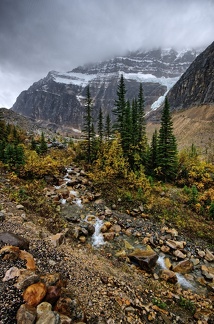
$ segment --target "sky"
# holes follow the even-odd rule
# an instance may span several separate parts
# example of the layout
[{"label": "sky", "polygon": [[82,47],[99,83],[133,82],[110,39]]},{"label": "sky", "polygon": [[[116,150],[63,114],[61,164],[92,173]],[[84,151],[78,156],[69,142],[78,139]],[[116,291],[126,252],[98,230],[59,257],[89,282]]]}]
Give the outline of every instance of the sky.
[{"label": "sky", "polygon": [[11,108],[21,91],[28,89],[33,83],[46,76],[49,71],[53,70],[65,72],[70,71],[77,66],[110,58],[116,55],[122,55],[129,51],[134,51],[139,49],[146,50],[160,47],[165,48],[172,47],[176,49],[193,48],[199,48],[204,49],[214,41],[214,0],[74,0],[0,0],[0,107]]}]

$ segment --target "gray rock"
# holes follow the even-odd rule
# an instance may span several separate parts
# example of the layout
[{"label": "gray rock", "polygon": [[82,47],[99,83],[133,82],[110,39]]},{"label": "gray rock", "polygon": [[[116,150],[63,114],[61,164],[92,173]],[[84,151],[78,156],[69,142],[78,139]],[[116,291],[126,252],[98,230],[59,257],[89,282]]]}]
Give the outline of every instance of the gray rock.
[{"label": "gray rock", "polygon": [[22,250],[29,250],[29,241],[20,235],[9,232],[4,232],[0,233],[0,242],[1,242],[7,245],[10,245],[18,247]]},{"label": "gray rock", "polygon": [[36,308],[33,307],[28,305],[29,304],[22,304],[19,309],[16,316],[17,324],[34,324],[36,319]]},{"label": "gray rock", "polygon": [[5,214],[2,212],[0,212],[0,222],[4,221],[5,219]]}]

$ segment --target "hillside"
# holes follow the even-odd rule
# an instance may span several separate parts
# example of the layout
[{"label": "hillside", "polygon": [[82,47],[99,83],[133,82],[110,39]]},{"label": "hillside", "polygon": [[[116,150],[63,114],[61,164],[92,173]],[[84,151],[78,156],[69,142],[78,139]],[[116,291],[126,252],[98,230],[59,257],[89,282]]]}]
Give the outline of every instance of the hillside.
[{"label": "hillside", "polygon": [[[211,161],[213,161],[214,155],[214,105],[204,105],[190,108],[185,110],[173,111],[172,116],[174,132],[177,140],[179,149],[190,148],[192,144],[199,148],[199,151],[208,158],[209,154],[212,156]],[[160,128],[160,120],[158,117],[156,122],[149,120],[147,122],[147,133],[150,141],[155,130]]]}]

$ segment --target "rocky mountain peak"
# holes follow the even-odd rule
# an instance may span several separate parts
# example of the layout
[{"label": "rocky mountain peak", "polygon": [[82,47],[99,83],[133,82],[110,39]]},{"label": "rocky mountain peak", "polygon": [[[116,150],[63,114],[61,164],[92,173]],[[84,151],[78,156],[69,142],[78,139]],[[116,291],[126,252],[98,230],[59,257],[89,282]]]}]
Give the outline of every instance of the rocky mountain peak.
[{"label": "rocky mountain peak", "polygon": [[42,121],[46,124],[55,124],[61,127],[72,127],[79,130],[82,128],[83,120],[85,91],[87,85],[90,85],[91,94],[94,100],[94,116],[98,116],[98,111],[102,106],[104,119],[109,112],[112,119],[114,119],[112,112],[116,96],[118,82],[121,74],[124,75],[127,91],[127,99],[132,99],[138,95],[139,85],[142,81],[143,85],[146,111],[156,108],[159,104],[160,100],[186,70],[198,54],[198,52],[194,50],[175,51],[174,49],[157,49],[149,51],[141,51],[131,52],[124,56],[120,56],[101,62],[94,64],[90,64],[76,68],[71,71],[64,73],[56,71],[50,71],[46,77],[33,84],[29,89],[24,91],[20,94],[12,108],[14,111],[38,121]]}]

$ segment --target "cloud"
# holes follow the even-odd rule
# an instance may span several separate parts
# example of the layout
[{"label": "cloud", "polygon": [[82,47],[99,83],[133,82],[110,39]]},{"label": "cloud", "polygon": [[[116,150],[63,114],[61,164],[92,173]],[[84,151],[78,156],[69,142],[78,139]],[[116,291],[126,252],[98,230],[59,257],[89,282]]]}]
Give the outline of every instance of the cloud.
[{"label": "cloud", "polygon": [[1,46],[0,57],[0,98],[5,97],[4,102],[0,101],[0,105],[11,106],[19,92],[29,87],[31,83],[46,75],[48,71],[53,70],[67,71],[79,65],[100,60],[129,51],[141,48],[148,49],[156,47],[195,48],[208,46],[213,40],[214,30],[214,0],[181,0],[177,1],[169,0],[110,0],[106,1],[98,0],[25,0],[18,1],[9,0],[0,0],[0,42]]}]

